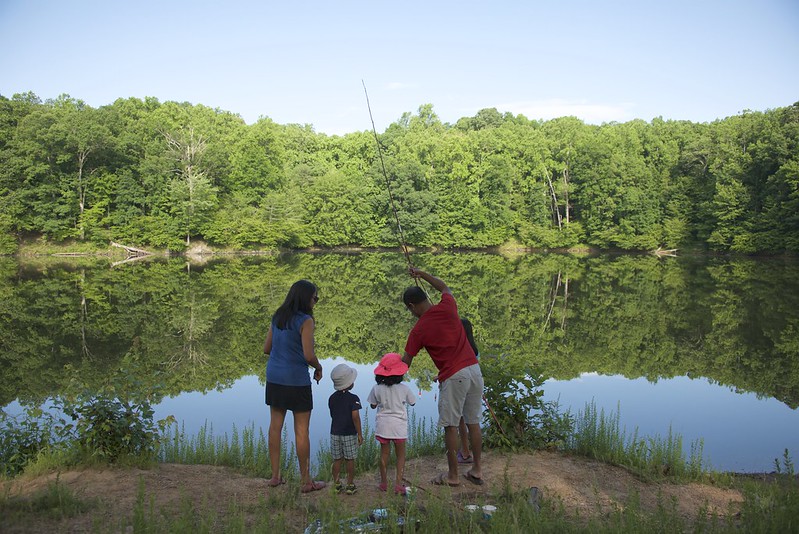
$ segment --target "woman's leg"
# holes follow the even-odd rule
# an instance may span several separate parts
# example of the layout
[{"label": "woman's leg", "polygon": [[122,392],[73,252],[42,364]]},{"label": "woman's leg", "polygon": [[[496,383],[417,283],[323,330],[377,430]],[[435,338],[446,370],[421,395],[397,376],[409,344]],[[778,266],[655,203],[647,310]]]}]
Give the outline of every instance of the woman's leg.
[{"label": "woman's leg", "polygon": [[286,410],[273,407],[270,406],[270,421],[268,435],[268,447],[270,462],[272,473],[272,478],[270,482],[276,485],[280,483],[281,479],[280,464],[282,431],[286,414]]},{"label": "woman's leg", "polygon": [[301,482],[303,486],[311,483],[312,481],[310,474],[310,449],[309,428],[311,411],[297,412],[293,412],[296,451],[300,470]]}]

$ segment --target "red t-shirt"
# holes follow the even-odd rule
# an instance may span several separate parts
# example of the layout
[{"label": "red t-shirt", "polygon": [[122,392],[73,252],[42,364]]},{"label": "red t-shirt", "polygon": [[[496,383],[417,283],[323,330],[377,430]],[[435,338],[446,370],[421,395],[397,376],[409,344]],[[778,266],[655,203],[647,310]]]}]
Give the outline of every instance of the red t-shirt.
[{"label": "red t-shirt", "polygon": [[427,310],[419,319],[410,332],[404,351],[410,356],[415,357],[421,348],[425,348],[439,371],[438,381],[442,382],[460,370],[471,365],[479,363],[469,343],[459,315],[454,297],[448,293],[443,293],[440,302]]}]

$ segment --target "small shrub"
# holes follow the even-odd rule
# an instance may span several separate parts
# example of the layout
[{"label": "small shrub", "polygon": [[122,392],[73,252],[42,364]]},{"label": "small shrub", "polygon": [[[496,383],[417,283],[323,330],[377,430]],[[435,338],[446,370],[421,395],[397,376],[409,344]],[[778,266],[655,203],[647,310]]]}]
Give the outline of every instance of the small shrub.
[{"label": "small shrub", "polygon": [[172,416],[157,422],[153,421],[154,410],[149,399],[157,394],[159,388],[146,387],[136,378],[135,369],[125,369],[116,372],[102,388],[87,389],[78,379],[73,379],[69,395],[55,400],[54,404],[71,422],[62,417],[54,428],[56,434],[61,440],[70,444],[80,457],[79,461],[88,458],[105,462],[114,463],[124,459],[138,461],[155,459],[163,433],[174,420]]},{"label": "small shrub", "polygon": [[73,423],[68,423],[62,419],[58,431],[62,437],[71,436],[82,453],[90,457],[113,463],[125,456],[136,456],[151,457],[155,455],[160,438],[159,425],[152,420],[154,412],[149,401],[131,401],[100,394],[80,396],[76,401],[60,401],[63,413],[72,419]]},{"label": "small shrub", "polygon": [[542,388],[544,377],[535,369],[525,368],[519,360],[502,355],[493,358],[489,357],[483,358],[481,362],[485,382],[484,399],[487,409],[483,414],[484,442],[486,446],[513,450],[559,446],[564,442],[571,429],[571,419],[569,414],[560,414],[557,403],[542,400],[544,392]]},{"label": "small shrub", "polygon": [[7,477],[12,477],[22,472],[28,464],[34,460],[45,450],[53,444],[53,429],[54,421],[51,415],[43,412],[40,408],[28,408],[26,410],[24,417],[13,417],[0,410],[0,475]]}]

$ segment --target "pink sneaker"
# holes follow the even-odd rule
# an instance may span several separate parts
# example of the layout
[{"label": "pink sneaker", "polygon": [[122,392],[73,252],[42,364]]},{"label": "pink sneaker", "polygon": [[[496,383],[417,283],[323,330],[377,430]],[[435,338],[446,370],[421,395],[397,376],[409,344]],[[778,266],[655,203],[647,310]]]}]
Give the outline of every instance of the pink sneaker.
[{"label": "pink sneaker", "polygon": [[398,495],[406,495],[407,491],[407,487],[403,485],[397,484],[394,488],[394,493]]},{"label": "pink sneaker", "polygon": [[386,492],[387,490],[387,483],[383,482],[381,482],[378,486],[379,490],[383,492]]},{"label": "pink sneaker", "polygon": [[464,457],[461,451],[457,451],[457,460],[459,464],[469,464],[473,463],[473,460],[471,455]]}]

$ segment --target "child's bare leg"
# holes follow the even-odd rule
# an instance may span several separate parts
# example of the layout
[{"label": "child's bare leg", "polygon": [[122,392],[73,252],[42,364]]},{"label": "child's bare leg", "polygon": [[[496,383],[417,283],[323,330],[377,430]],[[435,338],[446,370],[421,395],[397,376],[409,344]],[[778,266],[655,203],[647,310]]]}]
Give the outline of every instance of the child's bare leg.
[{"label": "child's bare leg", "polygon": [[338,483],[339,479],[342,459],[338,458],[340,459],[334,459],[332,466],[332,473],[333,481]]},{"label": "child's bare leg", "polygon": [[347,480],[348,484],[354,484],[355,466],[355,459],[347,459],[346,462],[347,476]]},{"label": "child's bare leg", "polygon": [[379,470],[380,470],[381,484],[385,486],[387,483],[387,467],[390,453],[390,449],[391,445],[389,441],[389,443],[381,443],[381,452]]},{"label": "child's bare leg", "polygon": [[396,485],[398,486],[402,485],[402,481],[404,477],[404,469],[406,454],[406,442],[397,440],[394,443],[395,452],[396,456]]}]

